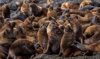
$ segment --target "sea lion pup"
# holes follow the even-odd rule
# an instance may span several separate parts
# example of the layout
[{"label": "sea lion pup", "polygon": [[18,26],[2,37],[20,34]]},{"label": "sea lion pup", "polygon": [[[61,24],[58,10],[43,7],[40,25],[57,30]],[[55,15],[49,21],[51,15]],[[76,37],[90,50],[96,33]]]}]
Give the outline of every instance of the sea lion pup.
[{"label": "sea lion pup", "polygon": [[73,18],[69,18],[68,20],[72,27],[75,34],[75,40],[79,42],[83,43],[83,29],[79,21],[74,17]]},{"label": "sea lion pup", "polygon": [[36,43],[34,38],[26,35],[26,33],[25,29],[24,29],[19,26],[19,27],[14,28],[14,31],[13,31],[16,38],[19,39],[25,39],[33,43],[34,45]]},{"label": "sea lion pup", "polygon": [[70,25],[69,26],[65,26],[64,31],[63,38],[62,36],[60,47],[60,51],[59,56],[60,56],[64,53],[67,48],[70,48],[72,42],[75,41],[75,35],[73,31],[73,30]]},{"label": "sea lion pup", "polygon": [[83,17],[86,16],[84,15],[88,13],[85,11],[81,11],[75,10],[69,9],[71,10],[66,10],[66,12],[70,14],[74,14],[79,15]]},{"label": "sea lion pup", "polygon": [[69,2],[64,2],[61,7],[62,10],[66,10],[70,9],[71,5],[71,3]]},{"label": "sea lion pup", "polygon": [[92,1],[83,1],[82,3],[81,1],[80,8],[81,8],[87,5],[91,4]]},{"label": "sea lion pup", "polygon": [[[7,59],[16,59],[20,57],[23,59],[28,59],[32,56],[31,55],[35,54],[34,55],[36,54],[36,51],[34,47],[34,44],[31,42],[30,41],[21,39],[22,40],[17,40],[11,45],[9,49],[9,53]],[[26,58],[24,58],[24,57],[25,57]]]},{"label": "sea lion pup", "polygon": [[27,30],[26,34],[30,36],[33,36],[31,35],[34,31],[33,30],[32,22],[33,22],[35,18],[32,14],[32,16],[27,17],[23,23],[19,25],[21,26],[21,27],[25,29],[26,32]]},{"label": "sea lion pup", "polygon": [[48,40],[47,48],[45,52],[43,53],[48,54],[58,54],[60,50],[60,42],[63,35],[63,32],[59,29],[58,25],[55,21],[51,21],[48,26],[47,28]]},{"label": "sea lion pup", "polygon": [[47,17],[54,17],[56,20],[57,16],[57,13],[56,12],[53,8],[53,6],[51,6],[48,8]]},{"label": "sea lion pup", "polygon": [[87,15],[86,13],[84,17],[82,17],[79,15],[75,16],[78,17],[79,22],[82,24],[90,23],[93,17],[93,16],[92,12],[88,11],[87,10]]},{"label": "sea lion pup", "polygon": [[92,25],[87,28],[86,29],[84,33],[85,38],[89,38],[93,36],[95,33],[100,27],[100,25]]},{"label": "sea lion pup", "polygon": [[[16,39],[16,38],[13,33],[13,30],[14,24],[13,24],[10,26],[9,24],[10,27],[6,28],[2,31],[0,33],[0,52],[6,55],[7,57],[8,53],[9,48]],[[13,27],[11,29],[11,27],[12,25]],[[0,56],[1,56],[1,55],[0,54]]]},{"label": "sea lion pup", "polygon": [[27,29],[31,30],[28,28],[32,27],[32,22],[33,22],[35,18],[32,14],[32,16],[27,17],[23,23],[22,25],[23,25],[25,30],[29,30]]},{"label": "sea lion pup", "polygon": [[45,51],[47,49],[48,37],[47,32],[46,25],[44,25],[42,24],[38,31],[37,35],[38,39],[38,41],[42,50]]},{"label": "sea lion pup", "polygon": [[47,10],[46,8],[43,8],[34,3],[31,3],[30,6],[30,11],[33,15],[34,13],[34,16],[38,17],[36,16],[43,16],[41,15],[46,16]]},{"label": "sea lion pup", "polygon": [[0,16],[0,30],[4,25],[4,18]]},{"label": "sea lion pup", "polygon": [[88,44],[87,45],[98,42],[100,37],[99,34],[100,36],[100,27],[94,34],[93,36],[84,40],[84,44]]},{"label": "sea lion pup", "polygon": [[5,18],[10,18],[10,9],[9,5],[6,4],[2,6],[2,17]]},{"label": "sea lion pup", "polygon": [[24,1],[21,7],[21,11],[20,9],[21,13],[22,13],[28,17],[29,15],[30,17],[30,13],[29,4],[25,2]]},{"label": "sea lion pup", "polygon": [[[8,49],[9,49],[9,47],[16,39],[16,38],[13,33],[13,28],[14,28],[16,24],[13,22],[9,22],[7,25],[6,23],[7,27],[6,26],[2,27],[2,29],[0,31],[0,45]],[[5,29],[5,27],[6,27],[6,28]]]}]

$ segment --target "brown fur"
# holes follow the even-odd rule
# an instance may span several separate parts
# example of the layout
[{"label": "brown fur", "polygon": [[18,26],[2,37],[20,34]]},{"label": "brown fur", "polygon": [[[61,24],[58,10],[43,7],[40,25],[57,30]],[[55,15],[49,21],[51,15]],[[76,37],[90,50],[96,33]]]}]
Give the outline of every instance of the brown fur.
[{"label": "brown fur", "polygon": [[93,36],[84,40],[84,44],[89,44],[87,45],[98,42],[100,37],[99,34],[100,36],[100,28],[97,30],[96,31]]},{"label": "brown fur", "polygon": [[34,21],[37,22],[44,17],[35,17]]},{"label": "brown fur", "polygon": [[78,2],[74,2],[71,7],[71,9],[79,9],[79,3]]},{"label": "brown fur", "polygon": [[63,35],[63,33],[59,28],[57,23],[53,21],[51,21],[48,26],[47,29],[48,39],[47,50],[43,53],[48,54],[58,54],[60,50],[60,42]]},{"label": "brown fur", "polygon": [[54,1],[52,0],[47,0],[47,2],[42,4],[44,6],[48,6],[54,3]]},{"label": "brown fur", "polygon": [[33,30],[38,30],[39,28],[40,27],[38,22],[34,22],[33,20],[32,24]]},{"label": "brown fur", "polygon": [[43,10],[43,8],[39,6],[34,3],[31,3],[30,6],[30,12],[34,14],[36,16],[41,16],[41,14]]},{"label": "brown fur", "polygon": [[10,9],[9,5],[3,5],[2,8],[2,17],[5,18],[9,18],[10,16]]},{"label": "brown fur", "polygon": [[68,20],[72,27],[75,34],[75,40],[79,42],[83,43],[83,29],[81,25],[78,20],[74,17],[73,18],[69,18]]},{"label": "brown fur", "polygon": [[36,54],[36,51],[34,47],[34,44],[27,40],[20,39],[22,40],[17,40],[13,43],[9,49],[9,54],[7,58],[9,59],[10,57],[12,59],[22,57],[22,58],[25,57],[27,57],[23,59],[25,59],[29,58],[28,59],[32,56],[31,55],[35,54],[34,55]]},{"label": "brown fur", "polygon": [[62,9],[59,7],[54,7],[53,9],[56,11],[57,15],[58,18],[61,14],[62,16]]},{"label": "brown fur", "polygon": [[26,35],[26,31],[22,28],[20,27],[16,27],[18,28],[14,28],[14,35],[15,35],[17,39],[25,39],[33,43],[34,45],[36,43],[34,38]]},{"label": "brown fur", "polygon": [[48,37],[47,33],[46,26],[41,25],[41,26],[38,31],[37,35],[38,37],[38,41],[40,45],[42,50],[45,51],[47,49]]},{"label": "brown fur", "polygon": [[90,22],[89,24],[83,24],[82,26],[83,30],[83,34],[84,33],[86,29],[90,26],[91,26]]},{"label": "brown fur", "polygon": [[[68,57],[72,57],[75,56],[73,57],[81,55],[82,53],[83,52],[75,47],[70,47],[66,49],[62,56],[63,58]],[[74,49],[74,50],[73,51],[73,49]]]},{"label": "brown fur", "polygon": [[20,23],[21,28],[22,28],[26,31],[26,35],[27,35],[31,37],[35,37],[33,38],[37,39],[37,33],[39,26],[37,22],[33,22],[35,18],[33,15],[29,17],[25,19],[25,20],[21,25]]},{"label": "brown fur", "polygon": [[96,13],[100,13],[100,8],[95,8],[91,10],[94,14],[95,11]]},{"label": "brown fur", "polygon": [[86,13],[84,17],[82,17],[79,15],[77,15],[78,17],[79,22],[83,24],[84,23],[90,23],[93,17],[92,13],[90,11],[88,12],[87,10],[87,15]]},{"label": "brown fur", "polygon": [[64,23],[65,26],[69,24],[68,20],[67,19]]},{"label": "brown fur", "polygon": [[0,12],[2,12],[2,7],[0,7]]},{"label": "brown fur", "polygon": [[93,43],[92,43],[88,45],[86,44],[84,44],[85,48],[90,51],[95,52],[100,52],[100,47],[99,49],[100,43],[100,41],[98,41]]},{"label": "brown fur", "polygon": [[15,22],[16,24],[15,28],[16,27],[20,26],[20,24],[24,22],[18,19],[15,20],[11,21],[8,22]]},{"label": "brown fur", "polygon": [[53,4],[55,2],[52,0],[47,0],[47,4]]},{"label": "brown fur", "polygon": [[56,19],[57,18],[57,14],[55,10],[54,10],[52,6],[51,6],[48,8],[47,17],[54,17]]},{"label": "brown fur", "polygon": [[100,27],[100,25],[91,25],[93,26],[89,26],[85,31],[84,34],[86,38],[88,38],[92,37],[95,33]]},{"label": "brown fur", "polygon": [[43,18],[38,21],[40,26],[42,24],[46,21],[56,21],[56,19],[52,17],[45,17]]},{"label": "brown fur", "polygon": [[35,17],[33,15],[29,17],[25,19],[25,20],[20,26],[25,29],[26,32],[27,30],[26,34],[30,36],[33,36],[34,31],[33,30],[32,22],[34,21]]},{"label": "brown fur", "polygon": [[70,14],[74,14],[79,15],[83,17],[86,16],[84,15],[88,13],[86,11],[82,11],[74,10],[71,9],[71,11],[70,9],[68,13]]},{"label": "brown fur", "polygon": [[65,21],[63,20],[56,20],[56,21],[59,26],[64,24]]},{"label": "brown fur", "polygon": [[31,15],[30,14],[29,4],[24,2],[21,7],[21,13],[25,14],[27,16]]},{"label": "brown fur", "polygon": [[60,57],[62,53],[63,54],[67,48],[68,49],[70,47],[72,42],[75,41],[75,35],[71,27],[72,26],[66,26],[64,30],[64,32],[63,36],[61,40],[60,49],[60,54],[59,52]]},{"label": "brown fur", "polygon": [[36,40],[37,38],[37,33],[39,29],[39,27],[40,27],[38,22],[34,22],[33,20],[32,25],[33,29],[33,33],[28,33],[31,35],[29,36],[33,36]]},{"label": "brown fur", "polygon": [[92,2],[90,1],[83,1],[82,3],[81,1],[80,8],[81,8],[85,6],[90,4]]},{"label": "brown fur", "polygon": [[2,52],[0,50],[0,59],[6,59],[7,56]]},{"label": "brown fur", "polygon": [[48,9],[46,8],[41,7],[33,3],[30,4],[31,12],[34,13],[35,16],[40,16],[38,17],[43,16],[47,16],[47,13]]},{"label": "brown fur", "polygon": [[5,24],[4,25],[0,30],[0,32],[4,31],[8,28],[14,29],[13,28],[15,27],[16,23],[14,22],[9,22]]},{"label": "brown fur", "polygon": [[69,2],[64,2],[61,7],[62,10],[66,10],[70,9],[71,5],[71,3]]},{"label": "brown fur", "polygon": [[0,51],[6,54],[8,54],[8,50],[9,48],[16,39],[16,38],[13,33],[13,28],[15,27],[15,23],[11,22],[13,23],[9,23],[5,25],[8,26],[6,28],[2,28],[0,32]]}]

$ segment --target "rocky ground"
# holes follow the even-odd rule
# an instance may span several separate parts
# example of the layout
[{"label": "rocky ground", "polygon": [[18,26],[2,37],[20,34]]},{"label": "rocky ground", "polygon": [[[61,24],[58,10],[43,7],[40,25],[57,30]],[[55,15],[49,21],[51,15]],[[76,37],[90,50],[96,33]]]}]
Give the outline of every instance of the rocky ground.
[{"label": "rocky ground", "polygon": [[[100,52],[99,52],[97,53],[96,53],[92,56],[81,56],[68,58],[63,58],[66,59],[100,59]],[[64,59],[62,58],[57,56],[59,55],[49,55],[41,54],[37,56],[32,59]],[[13,5],[17,2],[15,1],[24,1],[22,0],[0,0],[0,6],[4,5],[5,4],[11,4]],[[62,3],[66,1],[69,1],[67,0],[53,0],[58,3]],[[39,4],[37,4],[41,6],[42,3],[46,3],[46,0],[40,0]],[[83,0],[69,0],[72,2],[81,2]],[[100,2],[100,0],[97,1]]]},{"label": "rocky ground", "polygon": [[48,55],[42,54],[35,57],[32,59],[100,59],[100,53],[95,54],[97,55],[89,56],[81,56],[68,58],[63,58],[59,57],[56,55]]}]

